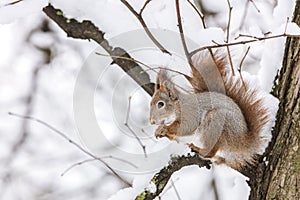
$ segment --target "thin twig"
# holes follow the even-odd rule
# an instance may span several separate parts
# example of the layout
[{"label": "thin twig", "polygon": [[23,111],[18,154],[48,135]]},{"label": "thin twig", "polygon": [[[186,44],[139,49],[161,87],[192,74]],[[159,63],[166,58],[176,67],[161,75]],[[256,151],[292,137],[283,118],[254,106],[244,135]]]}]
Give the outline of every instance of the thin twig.
[{"label": "thin twig", "polygon": [[251,43],[259,41],[267,40],[272,39],[283,37],[300,37],[300,35],[293,35],[284,33],[282,34],[276,35],[264,37],[258,37],[255,39],[250,40],[240,41],[229,43],[225,43],[213,45],[209,45],[207,46],[201,47],[190,52],[190,56],[192,56],[197,53],[204,50],[211,48],[211,49],[216,48],[224,47],[229,46],[233,46],[238,45]]},{"label": "thin twig", "polygon": [[88,159],[81,161],[74,164],[69,167],[63,172],[62,171],[61,176],[63,176],[68,172],[75,167],[83,164],[88,162],[95,161],[95,159]]},{"label": "thin twig", "polygon": [[120,0],[129,10],[138,20],[144,29],[149,38],[153,41],[153,43],[164,53],[166,53],[170,55],[172,54],[167,50],[160,44],[158,40],[156,40],[156,39],[149,29],[144,20],[141,14],[143,13],[137,13],[131,5],[125,0]]},{"label": "thin twig", "polygon": [[227,0],[228,8],[229,8],[228,19],[226,30],[227,30],[226,41],[224,42],[228,43],[229,42],[230,30],[231,18],[232,14],[232,10],[233,8],[230,3],[230,0]]},{"label": "thin twig", "polygon": [[234,39],[236,40],[240,38],[240,37],[251,38],[258,40],[259,40],[259,37],[245,34],[240,34],[235,38]]},{"label": "thin twig", "polygon": [[250,49],[250,46],[249,46],[246,51],[243,57],[242,58],[242,59],[239,65],[238,70],[241,71],[242,70],[242,66],[245,59]]},{"label": "thin twig", "polygon": [[142,15],[143,12],[146,7],[151,1],[152,0],[146,0],[144,4],[139,13],[139,15]]},{"label": "thin twig", "polygon": [[239,29],[240,31],[245,22],[248,12],[249,4],[249,0],[246,0],[244,11],[243,16],[242,15],[241,21],[239,27]]},{"label": "thin twig", "polygon": [[[233,8],[230,3],[230,0],[227,0],[228,8],[229,8],[228,19],[227,28],[226,26],[227,31],[226,40],[225,42],[227,43],[229,42],[230,30],[231,18],[232,14],[232,10]],[[228,56],[230,65],[231,67],[232,75],[235,76],[235,73],[232,59],[229,46],[226,46]]]},{"label": "thin twig", "polygon": [[194,10],[198,15],[200,18],[204,29],[208,28],[207,27],[205,21],[205,17],[193,3],[189,0],[186,1],[191,5]]},{"label": "thin twig", "polygon": [[147,136],[147,139],[151,139],[154,143],[158,143],[157,142],[155,139],[154,140],[152,136],[149,136],[149,134],[147,134],[145,130],[144,130],[142,127],[141,132]]},{"label": "thin twig", "polygon": [[211,184],[213,189],[213,191],[215,195],[215,200],[219,200],[220,199],[219,196],[218,191],[216,185],[216,180],[214,176],[212,179],[212,180]]},{"label": "thin twig", "polygon": [[181,200],[181,198],[177,189],[173,180],[171,178],[171,182],[172,186],[173,187],[176,194],[178,200]]},{"label": "thin twig", "polygon": [[[168,187],[167,187],[162,191],[164,192],[161,192],[160,196],[164,196],[169,190],[173,188],[172,182],[170,186],[169,184]],[[174,182],[170,177],[170,181],[172,181],[174,183],[178,181],[179,179],[180,178],[176,178]]]},{"label": "thin twig", "polygon": [[242,73],[242,69],[243,63],[246,57],[249,52],[250,48],[250,46],[249,46],[246,51],[242,59],[238,68],[238,71],[240,75],[242,82],[244,88],[246,88],[246,85],[245,85],[243,77],[241,71]]},{"label": "thin twig", "polygon": [[260,13],[260,10],[256,4],[253,0],[249,0],[249,2],[251,2],[256,10],[257,10],[258,13]]},{"label": "thin twig", "polygon": [[4,6],[8,6],[16,4],[22,2],[24,0],[18,0],[11,2],[4,5]]},{"label": "thin twig", "polygon": [[[161,70],[159,69],[164,69],[164,70],[176,73],[185,77],[189,77],[190,78],[189,76],[179,71],[164,67],[153,67],[150,69],[145,70],[145,72],[150,71],[148,70],[153,70],[157,69]],[[145,73],[143,72],[142,72],[140,73]]]},{"label": "thin twig", "polygon": [[231,67],[232,75],[235,76],[235,73],[233,64],[232,57],[230,51],[229,46],[226,46],[226,48],[229,60],[230,66]]},{"label": "thin twig", "polygon": [[[135,62],[144,66],[149,70],[151,70],[157,73],[152,67],[144,63],[143,62],[136,59],[130,57],[129,59],[129,57],[119,56],[104,54],[97,52],[94,53],[97,55],[104,56],[113,58],[122,59],[130,61]],[[140,73],[144,73],[147,71],[143,71]]]},{"label": "thin twig", "polygon": [[183,28],[182,24],[180,11],[179,0],[175,0],[176,6],[176,10],[178,26],[180,34],[181,40],[185,54],[188,61],[189,65],[192,65],[192,62],[191,57],[189,53],[185,39],[184,32],[183,33]]},{"label": "thin twig", "polygon": [[[208,28],[207,27],[205,21],[205,17],[193,3],[189,0],[187,0],[190,5],[191,5],[194,10],[199,16],[202,23],[204,29]],[[215,63],[216,64],[217,64],[216,59],[212,51],[213,50],[209,48],[208,50],[212,58]]]},{"label": "thin twig", "polygon": [[289,20],[289,17],[287,17],[287,20],[285,25],[284,34],[286,34]]},{"label": "thin twig", "polygon": [[8,114],[12,116],[19,117],[19,118],[31,120],[36,122],[48,128],[66,140],[77,148],[84,153],[94,159],[99,161],[104,165],[120,180],[128,186],[130,187],[132,186],[129,182],[124,179],[111,167],[104,161],[101,158],[97,157],[85,149],[77,143],[71,139],[64,133],[55,128],[47,123],[41,120],[30,116],[22,115],[10,112]]},{"label": "thin twig", "polygon": [[215,41],[216,40],[211,40],[211,42],[217,45],[219,45],[221,44]]},{"label": "thin twig", "polygon": [[[62,174],[61,172],[61,176],[63,176],[72,169],[77,166],[79,166],[85,163],[95,161],[97,160],[93,158],[91,159],[87,159],[76,163],[67,168]],[[109,158],[117,160],[125,163],[132,166],[132,167],[137,168],[139,168],[136,165],[124,159],[119,158],[111,156],[102,156],[104,157],[99,157],[100,159],[104,159]]]},{"label": "thin twig", "polygon": [[129,118],[131,106],[131,98],[133,97],[129,96],[128,101],[128,106],[126,115],[126,119],[124,124],[133,135],[135,137],[139,144],[141,146],[144,153],[145,158],[147,158],[146,146],[143,144],[141,140],[134,131],[129,125]]}]

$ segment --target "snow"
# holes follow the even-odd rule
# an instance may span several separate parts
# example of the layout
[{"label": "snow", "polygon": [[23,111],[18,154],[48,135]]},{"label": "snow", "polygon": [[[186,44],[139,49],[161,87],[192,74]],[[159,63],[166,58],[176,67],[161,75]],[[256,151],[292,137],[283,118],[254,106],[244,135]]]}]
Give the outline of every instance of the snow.
[{"label": "snow", "polygon": [[29,15],[34,14],[40,13],[43,7],[47,5],[48,1],[46,0],[25,0],[12,5],[8,5],[6,4],[14,1],[2,1],[0,4],[0,24],[6,24],[14,22],[16,20]]},{"label": "snow", "polygon": [[[34,199],[38,194],[46,199],[54,199],[60,196],[67,197],[74,193],[69,199],[132,199],[146,189],[152,191],[157,190],[151,181],[154,174],[167,164],[171,155],[182,155],[189,151],[185,145],[163,139],[158,140],[153,137],[154,127],[149,125],[149,97],[121,70],[115,65],[99,66],[106,70],[98,80],[87,79],[83,86],[95,91],[93,107],[98,124],[103,130],[103,136],[106,140],[95,140],[94,135],[77,136],[75,132],[76,123],[73,118],[73,92],[80,69],[93,57],[94,64],[103,57],[94,55],[97,45],[91,42],[71,39],[54,24],[49,24],[54,32],[50,34],[39,32],[30,36],[32,30],[37,28],[45,15],[40,11],[49,1],[25,0],[16,4],[7,6],[10,1],[1,1],[0,6],[0,41],[1,45],[0,70],[0,116],[1,122],[0,127],[1,161],[6,159],[10,152],[11,147],[21,133],[22,120],[7,116],[8,110],[23,114],[26,109],[25,100],[29,93],[32,75],[37,66],[43,65],[43,69],[39,72],[38,89],[34,102],[32,115],[48,122],[66,133],[94,153],[100,156],[107,154],[123,158],[137,165],[138,169],[116,160],[106,160],[123,176],[133,184],[133,188],[123,188],[119,182],[107,174],[107,170],[96,162],[77,167],[63,177],[59,176],[70,164],[86,158],[66,141],[54,135],[47,129],[34,123],[29,124],[31,136],[24,148],[24,152],[20,153],[12,164],[12,170],[17,178],[0,198],[15,199],[13,187],[17,187],[20,192],[20,199]],[[110,0],[103,1],[87,0],[50,0],[49,2],[63,11],[65,15],[80,21],[84,19],[92,20],[101,30],[105,31],[105,37],[111,40],[114,45],[123,47],[135,58],[152,66],[167,66],[188,73],[179,37],[174,39],[171,31],[178,33],[174,1],[164,0],[154,0],[149,3],[143,14],[147,24],[167,48],[173,48],[175,53],[171,56],[163,54],[153,46],[134,46],[139,38],[118,41],[118,39],[139,29],[144,33],[139,22],[120,1]],[[300,35],[300,28],[292,22],[287,23],[287,18],[291,19],[294,5],[293,0],[281,0],[255,1],[260,13],[251,2],[247,15],[243,20],[245,4],[237,0],[231,1],[233,7],[230,34],[230,42],[251,39],[246,37],[235,40],[239,33],[260,37],[282,34]],[[245,177],[235,171],[224,166],[215,166],[210,170],[190,165],[173,174],[172,180],[182,199],[215,199],[211,183],[215,181],[219,199],[247,199],[249,192]],[[234,67],[238,66],[248,47],[251,47],[242,69],[253,76],[266,93],[271,91],[274,78],[281,66],[284,51],[285,37],[239,46],[230,46],[233,56]],[[206,10],[217,13],[206,17],[207,27],[204,31],[199,17],[186,2],[180,0],[185,34],[190,40],[189,49],[214,44],[212,40],[222,44],[225,40],[228,15],[228,6],[225,0],[206,1],[202,3]],[[130,119],[130,124],[146,146],[148,158],[144,157],[141,147],[137,141],[123,124],[126,118],[129,96],[132,96]],[[51,47],[54,59],[49,65],[42,64],[42,54],[34,46]],[[169,182],[161,197],[165,200],[177,198],[174,186]],[[272,112],[276,113],[278,101],[270,96],[269,102]],[[143,5],[142,1],[129,1],[137,11]],[[156,74],[149,71],[153,82]],[[7,171],[0,169],[1,176]],[[161,30],[166,31],[165,35],[161,34]],[[125,45],[134,45],[132,49]],[[268,127],[273,126],[273,120]],[[46,186],[52,191],[45,190]]]}]

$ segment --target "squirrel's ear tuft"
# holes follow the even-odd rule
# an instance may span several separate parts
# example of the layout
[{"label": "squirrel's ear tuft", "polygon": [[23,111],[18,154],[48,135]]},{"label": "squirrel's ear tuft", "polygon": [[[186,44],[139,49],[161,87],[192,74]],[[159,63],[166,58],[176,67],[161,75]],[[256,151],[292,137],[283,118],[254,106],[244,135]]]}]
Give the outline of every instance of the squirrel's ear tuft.
[{"label": "squirrel's ear tuft", "polygon": [[170,99],[173,100],[174,100],[178,99],[178,93],[173,82],[171,80],[167,73],[166,69],[162,68],[161,68],[159,72],[158,72],[156,84],[155,89],[160,91],[163,92],[167,93]]},{"label": "squirrel's ear tuft", "polygon": [[163,83],[163,85],[170,98],[170,99],[174,101],[178,99],[178,92],[175,87],[174,83],[169,80],[165,80]]},{"label": "squirrel's ear tuft", "polygon": [[165,69],[163,68],[162,67],[158,73],[156,82],[156,86],[155,89],[158,90],[165,92],[167,91],[167,89],[164,84],[165,81],[169,81],[170,80]]}]

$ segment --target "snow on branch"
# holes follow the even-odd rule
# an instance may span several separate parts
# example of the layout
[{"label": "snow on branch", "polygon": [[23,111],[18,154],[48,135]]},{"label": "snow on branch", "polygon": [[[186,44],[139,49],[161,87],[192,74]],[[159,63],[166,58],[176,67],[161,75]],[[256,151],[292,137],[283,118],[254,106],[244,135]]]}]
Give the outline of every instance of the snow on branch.
[{"label": "snow on branch", "polygon": [[123,49],[119,47],[114,47],[110,46],[109,42],[104,38],[105,33],[98,28],[94,23],[88,20],[84,20],[81,22],[76,21],[78,20],[68,18],[64,16],[62,10],[54,8],[50,3],[49,5],[43,8],[44,13],[56,23],[60,28],[66,32],[68,37],[79,39],[83,39],[92,40],[96,42],[110,54],[112,59],[114,63],[118,65],[134,80],[150,95],[152,95],[154,90],[153,84],[150,83],[150,79],[149,75],[145,72],[139,64],[135,62],[129,54]]},{"label": "snow on branch", "polygon": [[155,174],[151,180],[151,184],[152,182],[156,187],[156,188],[155,192],[148,191],[146,190],[140,194],[136,197],[136,200],[151,200],[160,195],[163,190],[167,184],[173,173],[177,171],[186,166],[194,165],[198,165],[200,167],[205,167],[209,169],[210,169],[210,164],[212,163],[208,160],[203,160],[199,155],[199,154],[192,155],[188,154],[187,156],[181,156],[173,157],[168,164],[168,165]]}]

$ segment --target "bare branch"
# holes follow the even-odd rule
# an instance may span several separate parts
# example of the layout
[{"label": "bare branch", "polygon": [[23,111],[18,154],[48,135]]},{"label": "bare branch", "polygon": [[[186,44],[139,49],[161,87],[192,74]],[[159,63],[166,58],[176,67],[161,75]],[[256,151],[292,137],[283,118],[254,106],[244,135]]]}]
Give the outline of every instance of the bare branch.
[{"label": "bare branch", "polygon": [[[228,19],[228,23],[226,28],[227,30],[226,41],[224,42],[228,43],[229,42],[230,30],[231,18],[232,14],[232,10],[233,8],[230,3],[230,0],[227,0],[228,8],[229,8]],[[235,73],[233,63],[231,55],[229,46],[226,46],[228,56],[230,65],[231,67],[232,74],[234,77]]]},{"label": "bare branch", "polygon": [[246,88],[243,77],[241,71],[242,73],[242,69],[243,63],[250,49],[250,46],[249,46],[246,51],[242,59],[238,68],[238,71],[239,73],[244,87]]},{"label": "bare branch", "polygon": [[[122,56],[120,56],[108,55],[97,52],[94,53],[97,55],[103,56],[119,59],[123,59],[129,61],[131,61],[142,65],[146,67],[147,68],[149,69],[147,70],[151,70],[157,73],[152,67],[144,63],[143,62],[136,59],[130,57],[130,58]],[[142,73],[146,72],[146,70],[142,72]]]},{"label": "bare branch", "polygon": [[171,182],[172,186],[173,187],[176,194],[178,200],[181,200],[181,198],[177,189],[173,180],[171,178]]},{"label": "bare branch", "polygon": [[[173,185],[172,184],[170,185],[164,189],[164,191],[158,196],[160,197],[164,196],[169,190],[173,188]],[[174,182],[172,178],[170,181],[172,181],[174,183],[178,181],[179,179],[180,178],[176,178]]]},{"label": "bare branch", "polygon": [[128,107],[126,115],[126,120],[124,124],[133,135],[135,137],[139,144],[141,146],[144,153],[145,158],[147,158],[146,146],[143,144],[141,140],[134,131],[129,125],[129,119],[131,104],[131,97],[132,99],[131,95],[128,99]]},{"label": "bare branch", "polygon": [[144,4],[139,13],[139,15],[142,15],[143,12],[146,7],[151,1],[152,0],[146,0]]},{"label": "bare branch", "polygon": [[[104,32],[97,27],[90,21],[86,20],[79,22],[77,20],[64,17],[62,11],[54,8],[50,3],[49,5],[43,8],[44,13],[46,13],[48,17],[52,19],[60,28],[66,32],[68,37],[76,38],[81,39],[93,40],[99,44],[109,55],[116,56],[131,58],[131,56],[123,49],[119,47],[114,47],[110,46],[109,42],[104,38]],[[121,59],[112,57],[113,61],[117,64],[134,80],[150,95],[152,96],[154,89],[154,84],[150,82],[150,76],[146,73],[140,73],[145,71],[137,63],[130,60]]]},{"label": "bare branch", "polygon": [[284,34],[286,34],[287,30],[288,23],[289,21],[289,17],[287,17],[287,20],[285,25]]},{"label": "bare branch", "polygon": [[231,18],[232,14],[232,10],[233,8],[230,3],[230,0],[227,0],[228,7],[229,9],[228,17],[227,28],[226,26],[227,31],[226,40],[225,42],[227,43],[229,42],[230,30]]},{"label": "bare branch", "polygon": [[192,56],[198,52],[208,49],[220,48],[221,47],[232,46],[246,44],[255,42],[260,41],[272,39],[284,37],[300,37],[300,35],[292,35],[284,33],[282,34],[277,35],[262,37],[255,37],[255,39],[246,40],[244,41],[240,41],[229,43],[218,43],[214,45],[210,45],[202,47],[201,47],[190,52],[190,56]]},{"label": "bare branch", "polygon": [[153,43],[164,53],[166,53],[170,55],[172,54],[162,46],[159,42],[153,35],[146,24],[141,14],[143,13],[137,13],[131,5],[125,0],[120,0],[129,10],[138,20],[144,29],[149,38],[153,41]]},{"label": "bare branch", "polygon": [[16,4],[22,2],[24,0],[18,0],[11,2],[4,5],[4,6],[8,6]]},{"label": "bare branch", "polygon": [[113,169],[103,160],[101,158],[97,157],[88,151],[86,150],[80,145],[71,139],[64,133],[55,128],[47,123],[41,120],[30,116],[22,115],[10,112],[8,114],[12,116],[19,117],[19,118],[31,120],[36,122],[48,128],[66,140],[77,148],[84,153],[94,159],[97,160],[107,167],[115,176],[125,184],[130,187],[132,186],[129,182],[124,179]]},{"label": "bare branch", "polygon": [[136,199],[143,200],[148,200],[153,199],[161,194],[167,184],[173,173],[179,170],[183,167],[191,165],[197,165],[200,167],[205,167],[209,169],[210,167],[211,162],[207,160],[203,160],[198,154],[196,154],[192,156],[190,154],[186,156],[173,157],[167,166],[162,169],[157,173],[154,176],[151,180],[151,182],[155,184],[157,189],[153,194],[149,191],[145,191],[136,197]]},{"label": "bare branch", "polygon": [[259,40],[259,37],[245,34],[240,34],[235,38],[234,39],[236,40],[242,37],[248,38],[252,38],[258,40]]},{"label": "bare branch", "polygon": [[[97,160],[93,158],[91,159],[87,159],[76,163],[67,168],[61,175],[62,176],[63,176],[72,169],[77,166],[79,166],[88,162],[97,161]],[[111,156],[105,156],[101,157],[98,157],[103,160],[104,159],[108,158],[120,161],[129,165],[135,168],[139,168],[136,165],[126,160],[119,158]]]},{"label": "bare branch", "polygon": [[205,17],[193,3],[189,0],[187,0],[190,5],[191,5],[194,10],[199,16],[201,20],[203,27],[205,30],[207,27],[205,21]]},{"label": "bare branch", "polygon": [[259,14],[261,12],[259,8],[258,8],[256,4],[253,0],[250,0],[248,1],[252,3],[254,7],[257,11]]},{"label": "bare branch", "polygon": [[247,0],[246,1],[245,6],[242,18],[241,19],[240,25],[239,26],[239,30],[240,30],[245,22],[248,12],[249,6],[249,2],[251,1]]},{"label": "bare branch", "polygon": [[180,11],[179,0],[175,0],[176,6],[176,10],[178,26],[180,34],[181,40],[185,54],[188,61],[189,65],[192,65],[192,62],[191,57],[189,53],[185,39],[184,32],[183,33],[183,28],[182,24]]},{"label": "bare branch", "polygon": [[216,200],[219,200],[220,199],[219,196],[216,184],[216,180],[214,176],[211,183],[215,197]]},{"label": "bare branch", "polygon": [[150,136],[142,127],[141,131],[146,137],[147,135],[147,139],[151,139],[154,143],[156,143],[158,142],[154,139],[152,138],[154,137]]}]

